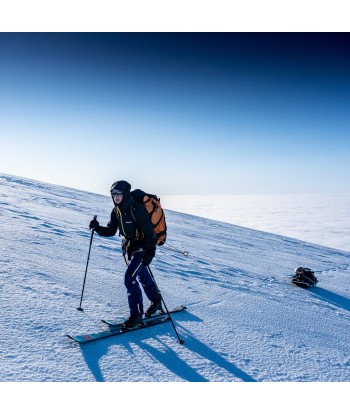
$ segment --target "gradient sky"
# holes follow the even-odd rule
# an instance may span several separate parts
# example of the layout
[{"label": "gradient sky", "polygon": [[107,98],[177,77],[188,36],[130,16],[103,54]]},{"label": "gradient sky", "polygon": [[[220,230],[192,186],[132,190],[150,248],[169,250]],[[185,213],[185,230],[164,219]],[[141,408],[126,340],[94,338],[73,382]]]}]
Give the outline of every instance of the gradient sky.
[{"label": "gradient sky", "polygon": [[132,185],[159,194],[224,194],[349,192],[350,166],[350,33],[64,33],[0,33],[0,172],[16,175],[108,195],[111,182],[121,179],[128,180]]}]

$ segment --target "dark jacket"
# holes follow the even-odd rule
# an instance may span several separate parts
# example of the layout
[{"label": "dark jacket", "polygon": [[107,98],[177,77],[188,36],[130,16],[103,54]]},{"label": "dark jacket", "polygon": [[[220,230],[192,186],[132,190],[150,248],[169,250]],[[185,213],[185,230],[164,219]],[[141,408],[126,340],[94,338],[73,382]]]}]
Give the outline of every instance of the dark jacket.
[{"label": "dark jacket", "polygon": [[[130,194],[127,194],[120,205],[115,205],[114,209],[112,210],[110,220],[106,227],[98,226],[95,230],[99,235],[109,237],[114,236],[119,229],[119,234],[125,238],[128,242],[128,251],[129,256],[134,252],[142,249],[148,255],[153,258],[155,254],[157,239],[147,212],[143,204],[134,202]],[[131,209],[134,214],[132,216]]]}]

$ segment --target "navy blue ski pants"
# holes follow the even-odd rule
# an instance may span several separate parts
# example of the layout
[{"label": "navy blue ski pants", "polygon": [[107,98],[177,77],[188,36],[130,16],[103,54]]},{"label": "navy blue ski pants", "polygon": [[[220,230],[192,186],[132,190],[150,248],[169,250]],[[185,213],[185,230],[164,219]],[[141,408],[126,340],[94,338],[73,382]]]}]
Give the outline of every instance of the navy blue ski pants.
[{"label": "navy blue ski pants", "polygon": [[132,257],[125,274],[124,283],[127,290],[129,307],[131,316],[144,315],[142,291],[138,281],[139,280],[147,297],[151,302],[155,302],[159,300],[160,296],[156,285],[147,267],[142,264],[142,259],[143,255],[142,252],[135,252]]}]

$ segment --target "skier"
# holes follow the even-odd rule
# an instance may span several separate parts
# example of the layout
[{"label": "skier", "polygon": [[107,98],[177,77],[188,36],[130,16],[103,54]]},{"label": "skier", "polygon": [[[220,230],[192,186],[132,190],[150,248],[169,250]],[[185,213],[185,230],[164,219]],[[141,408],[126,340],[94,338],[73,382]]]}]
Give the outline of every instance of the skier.
[{"label": "skier", "polygon": [[139,279],[147,298],[152,302],[145,314],[149,316],[162,309],[161,295],[155,282],[148,268],[155,254],[156,246],[156,238],[153,228],[146,210],[142,203],[135,203],[130,193],[131,186],[128,182],[121,180],[112,184],[110,191],[114,205],[109,222],[106,227],[100,226],[98,221],[94,219],[90,222],[89,229],[94,229],[100,236],[107,237],[114,236],[119,229],[119,234],[125,238],[122,242],[123,254],[128,256],[129,262],[124,279],[124,283],[127,290],[130,312],[130,316],[124,323],[124,328],[131,328],[141,323],[144,312],[142,292],[137,279]]}]

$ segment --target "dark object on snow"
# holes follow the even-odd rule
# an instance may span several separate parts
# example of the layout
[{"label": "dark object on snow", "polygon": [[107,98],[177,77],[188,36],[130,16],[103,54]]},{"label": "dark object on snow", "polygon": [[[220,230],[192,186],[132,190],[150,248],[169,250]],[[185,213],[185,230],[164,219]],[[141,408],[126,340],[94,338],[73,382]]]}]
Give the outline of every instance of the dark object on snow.
[{"label": "dark object on snow", "polygon": [[301,287],[306,288],[313,286],[315,286],[318,282],[317,278],[315,277],[314,272],[309,268],[302,267],[298,267],[295,269],[295,273],[292,279],[292,283],[293,283]]}]

